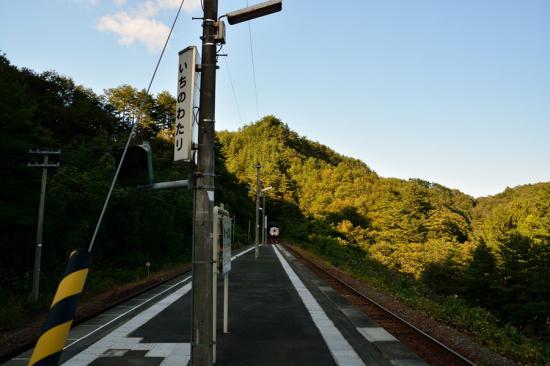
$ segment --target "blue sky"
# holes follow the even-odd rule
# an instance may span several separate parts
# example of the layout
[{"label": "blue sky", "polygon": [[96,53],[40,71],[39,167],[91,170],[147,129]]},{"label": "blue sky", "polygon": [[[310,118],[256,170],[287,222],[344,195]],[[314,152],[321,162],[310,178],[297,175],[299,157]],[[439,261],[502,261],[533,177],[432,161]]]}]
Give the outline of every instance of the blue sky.
[{"label": "blue sky", "polygon": [[[225,53],[235,88],[240,117],[230,85],[225,61],[221,59],[217,85],[217,129],[235,130],[263,115],[274,114],[299,133],[329,146],[341,153],[361,159],[382,176],[404,178],[417,177],[459,189],[474,196],[495,194],[509,186],[550,180],[550,1],[469,0],[333,1],[284,0],[283,12],[251,22],[258,100],[256,108],[247,23],[228,27]],[[105,89],[123,84],[146,87],[160,51],[159,47],[176,11],[180,0],[58,0],[40,1],[0,1],[0,48],[15,65],[40,71],[55,70],[100,93]],[[199,45],[200,23],[190,16],[200,16],[199,0],[187,0],[153,87],[154,93],[165,89],[175,94],[177,52],[189,45]],[[220,14],[246,6],[246,0],[220,1]]]}]

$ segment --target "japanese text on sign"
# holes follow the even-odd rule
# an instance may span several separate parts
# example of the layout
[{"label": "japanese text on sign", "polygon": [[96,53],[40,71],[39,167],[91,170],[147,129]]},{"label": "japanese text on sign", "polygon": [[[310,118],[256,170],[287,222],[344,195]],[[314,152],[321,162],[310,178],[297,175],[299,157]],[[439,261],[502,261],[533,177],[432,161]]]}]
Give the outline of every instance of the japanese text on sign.
[{"label": "japanese text on sign", "polygon": [[191,154],[193,131],[193,115],[195,84],[195,69],[197,54],[196,47],[192,46],[185,49],[179,53],[178,78],[175,129],[174,154],[174,161],[191,161]]}]

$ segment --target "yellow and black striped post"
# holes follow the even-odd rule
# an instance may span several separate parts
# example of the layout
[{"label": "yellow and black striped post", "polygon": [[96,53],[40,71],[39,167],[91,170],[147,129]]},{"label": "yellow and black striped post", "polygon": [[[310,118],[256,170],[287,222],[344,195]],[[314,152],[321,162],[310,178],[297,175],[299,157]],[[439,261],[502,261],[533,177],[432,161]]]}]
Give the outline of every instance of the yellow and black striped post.
[{"label": "yellow and black striped post", "polygon": [[47,318],[41,329],[41,334],[34,349],[29,365],[46,366],[58,365],[63,347],[68,335],[71,325],[73,321],[78,303],[85,284],[90,264],[91,256],[89,252],[84,250],[79,249],[71,253],[68,264],[63,277],[59,284],[50,308],[48,314]]}]

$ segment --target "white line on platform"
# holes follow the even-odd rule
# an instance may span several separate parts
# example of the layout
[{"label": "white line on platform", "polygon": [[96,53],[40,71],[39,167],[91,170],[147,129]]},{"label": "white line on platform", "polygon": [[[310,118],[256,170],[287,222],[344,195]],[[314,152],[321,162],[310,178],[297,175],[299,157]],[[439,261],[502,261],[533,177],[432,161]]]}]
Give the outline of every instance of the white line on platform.
[{"label": "white line on platform", "polygon": [[313,321],[319,330],[333,357],[337,365],[356,366],[365,364],[352,347],[343,336],[339,330],[329,318],[310,292],[296,274],[284,257],[279,253],[280,247],[276,244],[274,250],[285,271],[311,316]]},{"label": "white line on platform", "polygon": [[184,365],[190,357],[190,343],[141,343],[142,337],[129,337],[128,335],[150,320],[191,290],[191,284],[188,283],[182,287],[147,309],[141,312],[86,349],[71,358],[63,365],[79,366],[89,364],[109,350],[114,348],[119,349],[149,351],[145,356],[156,357],[165,357],[160,366],[176,365],[179,361]]},{"label": "white line on platform", "polygon": [[383,328],[381,327],[357,327],[357,329],[361,335],[362,335],[370,342],[386,342],[390,341],[397,342],[399,341],[392,335]]},{"label": "white line on platform", "polygon": [[[156,298],[172,289],[189,280],[191,277],[190,275],[183,280],[173,285],[169,288],[156,295],[149,299],[135,306],[131,307],[131,309],[123,313],[115,318],[104,324],[99,327],[93,331],[79,338],[75,341],[64,347],[63,350],[64,351],[70,347],[100,330],[112,323],[123,317],[137,308]],[[78,326],[86,325],[82,324]]]},{"label": "white line on platform", "polygon": [[236,255],[231,258],[232,261],[249,252],[254,249],[254,246],[253,246],[249,248]]},{"label": "white line on platform", "polygon": [[[165,357],[160,366],[167,366],[185,364],[190,356],[190,343],[140,343],[142,338],[136,337],[128,337],[128,335],[158,314],[178,299],[186,294],[191,288],[191,282],[184,286],[148,309],[138,314],[127,322],[123,324],[88,348],[77,354],[67,361],[62,365],[75,366],[86,365],[102,355],[109,349],[114,348],[112,347],[136,350],[145,350],[149,351],[145,356],[154,357]],[[174,288],[189,280],[192,276],[188,276],[183,280],[173,285],[143,302],[137,305],[129,307],[131,308],[123,313],[89,333],[77,339],[62,350],[65,350],[86,338],[150,301],[155,299]],[[253,246],[232,257],[232,261],[254,249]]]}]

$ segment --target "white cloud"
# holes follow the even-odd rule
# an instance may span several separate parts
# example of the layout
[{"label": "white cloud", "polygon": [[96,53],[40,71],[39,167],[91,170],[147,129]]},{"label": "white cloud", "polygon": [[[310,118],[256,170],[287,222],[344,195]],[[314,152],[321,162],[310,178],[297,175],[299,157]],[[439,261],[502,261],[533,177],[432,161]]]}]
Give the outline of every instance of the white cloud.
[{"label": "white cloud", "polygon": [[[179,8],[181,1],[182,0],[157,0],[156,2],[161,9],[175,9]],[[201,0],[185,0],[183,5],[183,9],[189,13],[193,12],[201,8]]]},{"label": "white cloud", "polygon": [[146,17],[134,16],[122,11],[111,15],[107,15],[99,19],[97,27],[101,31],[111,31],[119,36],[119,43],[123,45],[131,45],[136,42],[143,43],[151,53],[158,50],[163,46],[170,29],[161,22]]},{"label": "white cloud", "polygon": [[[136,42],[143,43],[151,53],[156,51],[162,47],[169,32],[168,26],[154,18],[160,12],[179,8],[182,0],[148,0],[137,6],[132,8],[128,11],[122,11],[101,17],[97,24],[97,29],[106,32],[111,32],[119,36],[119,43],[123,45],[130,45]],[[197,10],[201,7],[201,0],[185,0],[183,8],[186,12],[191,13]],[[123,6],[127,0],[113,0],[116,5]],[[98,1],[96,0],[87,0],[90,1]]]},{"label": "white cloud", "polygon": [[70,2],[77,3],[77,4],[81,4],[85,5],[94,6],[98,4],[99,0],[70,0]]}]

